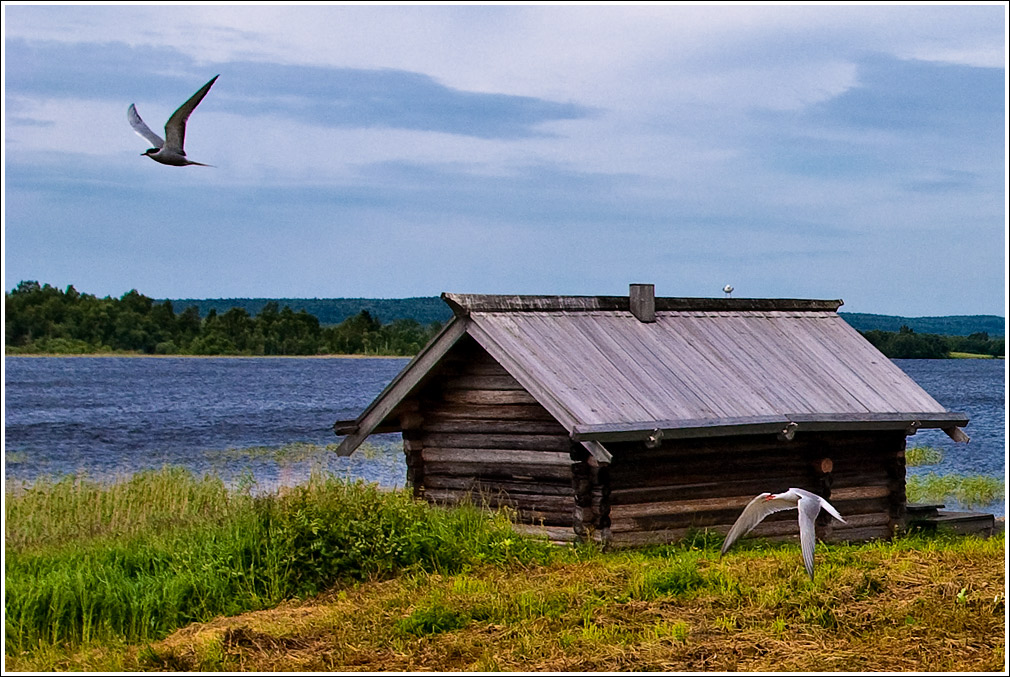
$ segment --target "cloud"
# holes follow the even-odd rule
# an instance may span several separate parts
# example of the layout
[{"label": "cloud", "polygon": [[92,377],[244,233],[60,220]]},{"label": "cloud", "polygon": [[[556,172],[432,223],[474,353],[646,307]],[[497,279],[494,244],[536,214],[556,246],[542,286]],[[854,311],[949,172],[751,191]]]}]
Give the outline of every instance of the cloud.
[{"label": "cloud", "polygon": [[[853,310],[923,314],[971,309],[989,313],[1004,299],[991,291],[1004,272],[1004,16],[1002,7],[836,6],[251,6],[6,6],[6,266],[10,286],[20,275],[116,296],[133,286],[152,295],[417,295],[445,290],[540,293],[623,293],[630,278],[654,281],[668,294],[716,295],[727,282],[749,295],[842,296]],[[215,170],[166,168],[138,156],[147,144],[135,136],[124,118],[131,101],[156,129],[182,101],[217,72],[223,74],[187,129],[187,151]]]},{"label": "cloud", "polygon": [[[945,176],[942,182],[946,189],[980,187],[985,166],[992,166],[1004,144],[1004,70],[910,60],[874,55],[858,63],[858,84],[832,98],[798,111],[757,111],[749,117],[759,132],[747,134],[750,158],[764,166],[795,176],[833,178],[919,187],[935,184],[937,176]],[[956,185],[949,180],[957,176]]]},{"label": "cloud", "polygon": [[[385,128],[430,131],[481,138],[511,139],[546,135],[540,127],[547,122],[585,118],[594,113],[589,107],[526,96],[464,91],[447,87],[425,74],[392,69],[362,69],[291,65],[246,61],[197,65],[185,55],[169,48],[131,47],[122,43],[69,45],[50,42],[31,43],[15,39],[7,43],[8,57],[24,65],[7,78],[8,93],[14,97],[113,98],[138,103],[138,110],[144,110],[143,102],[180,103],[214,73],[223,73],[212,98],[201,104],[201,113],[218,110],[249,116],[274,115],[324,127]],[[132,63],[132,76],[121,77],[122,63]]]}]

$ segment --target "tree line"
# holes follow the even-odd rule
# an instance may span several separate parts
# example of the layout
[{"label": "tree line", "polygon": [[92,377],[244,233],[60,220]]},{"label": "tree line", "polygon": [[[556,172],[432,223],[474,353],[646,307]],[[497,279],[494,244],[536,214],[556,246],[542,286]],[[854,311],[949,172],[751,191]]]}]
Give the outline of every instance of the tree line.
[{"label": "tree line", "polygon": [[203,318],[195,305],[177,312],[170,301],[157,302],[133,289],[117,299],[79,293],[72,285],[64,290],[34,281],[23,281],[12,291],[5,294],[5,346],[8,353],[39,353],[84,354],[104,352],[130,352],[164,355],[313,355],[321,354],[414,355],[442,328],[436,321],[425,325],[411,319],[400,319],[384,324],[365,309],[336,325],[325,326],[314,316],[303,310],[296,312],[275,302],[265,304],[255,316],[242,307],[234,307],[222,313],[212,310]]},{"label": "tree line", "polygon": [[948,358],[954,352],[999,357],[1005,355],[1005,337],[990,338],[987,332],[979,332],[964,336],[957,336],[917,333],[904,324],[897,332],[874,330],[860,332],[863,336],[887,357],[897,359]]},{"label": "tree line", "polygon": [[[22,281],[11,293],[5,293],[5,342],[8,353],[44,353],[81,354],[118,351],[168,355],[292,355],[347,354],[413,356],[441,329],[441,322],[421,323],[413,319],[400,319],[384,324],[366,308],[335,325],[323,325],[317,317],[302,309],[297,312],[274,301],[266,302],[255,315],[239,305],[221,313],[213,308],[203,317],[195,304],[177,313],[170,300],[157,302],[133,289],[117,299],[79,293],[72,285],[63,290],[35,281]],[[896,332],[873,330],[859,332],[889,358],[947,358],[953,352],[998,356],[1005,355],[1004,337],[990,338],[986,331],[964,336],[921,334],[904,325]]]}]

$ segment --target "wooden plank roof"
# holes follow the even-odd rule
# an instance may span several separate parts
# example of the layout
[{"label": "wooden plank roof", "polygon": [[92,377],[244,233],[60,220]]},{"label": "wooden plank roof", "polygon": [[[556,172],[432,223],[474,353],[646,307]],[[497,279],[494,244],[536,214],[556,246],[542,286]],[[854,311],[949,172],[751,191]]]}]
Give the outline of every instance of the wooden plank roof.
[{"label": "wooden plank roof", "polygon": [[[645,439],[651,435],[690,436],[809,430],[937,427],[947,429],[968,423],[966,416],[944,408],[835,313],[842,301],[791,299],[715,299],[655,298],[655,322],[641,322],[628,309],[628,297],[491,296],[442,294],[455,313],[448,332],[432,344],[396,378],[414,384],[423,374],[408,374],[415,365],[430,369],[459,336],[468,333],[582,443]],[[372,420],[342,423],[360,437],[363,424],[379,425],[375,412],[391,411],[396,402],[366,409]],[[409,390],[392,383],[384,394]]]}]

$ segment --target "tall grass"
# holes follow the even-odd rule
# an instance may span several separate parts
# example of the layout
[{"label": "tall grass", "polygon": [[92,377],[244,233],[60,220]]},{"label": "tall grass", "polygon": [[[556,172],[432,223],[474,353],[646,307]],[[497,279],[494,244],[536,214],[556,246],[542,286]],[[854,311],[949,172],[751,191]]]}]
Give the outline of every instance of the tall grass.
[{"label": "tall grass", "polygon": [[73,645],[112,640],[143,641],[159,638],[190,622],[273,606],[287,598],[313,595],[343,580],[365,580],[407,570],[453,573],[484,562],[545,561],[556,554],[548,544],[516,535],[506,514],[485,512],[474,506],[450,510],[431,508],[404,491],[384,492],[373,486],[316,474],[307,484],[266,497],[228,490],[219,478],[197,477],[182,469],[146,472],[111,487],[75,477],[6,491],[6,652],[22,652],[50,645]]},{"label": "tall grass", "polygon": [[931,472],[924,475],[908,476],[906,484],[906,492],[909,500],[918,503],[943,503],[953,501],[964,508],[973,508],[991,505],[1004,497],[1004,484],[1001,478],[979,475],[966,475],[962,474],[940,475]]},{"label": "tall grass", "polygon": [[6,546],[9,552],[69,543],[79,544],[97,539],[130,537],[138,535],[168,532],[199,524],[223,523],[248,509],[248,496],[229,492],[221,480],[212,476],[196,477],[183,468],[170,467],[157,471],[142,471],[113,484],[103,483],[72,475],[57,479],[44,478],[30,484],[24,483],[9,486],[5,493]]},{"label": "tall grass", "polygon": [[939,464],[943,459],[943,450],[936,447],[926,446],[916,446],[907,449],[905,458],[907,467],[915,467]]},{"label": "tall grass", "polygon": [[[924,475],[911,475],[906,480],[906,492],[910,501],[918,503],[943,503],[954,502],[960,506],[969,509],[992,505],[1004,497],[1004,483],[1000,478],[975,474],[950,474],[940,475],[934,472],[930,472]],[[915,467],[936,465],[943,460],[943,452],[939,448],[927,446],[909,448],[906,452],[906,466]]]}]

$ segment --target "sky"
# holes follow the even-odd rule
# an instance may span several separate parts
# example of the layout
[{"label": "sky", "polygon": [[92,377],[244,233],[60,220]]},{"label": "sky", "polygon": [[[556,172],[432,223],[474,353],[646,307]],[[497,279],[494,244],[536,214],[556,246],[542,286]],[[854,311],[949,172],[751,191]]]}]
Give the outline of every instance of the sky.
[{"label": "sky", "polygon": [[[843,299],[842,311],[914,316],[1006,313],[1007,248],[1006,141],[1007,11],[1004,3],[970,5],[774,4],[396,5],[36,5],[4,3],[4,283],[8,292],[24,279],[114,298],[134,288],[152,298],[337,297],[392,298],[456,293],[621,295],[631,283],[654,283],[659,296],[720,297],[728,283],[734,296]],[[214,167],[163,166],[141,155],[150,145],[127,124],[130,103],[158,134],[177,106],[218,73],[220,78],[190,118],[184,142],[188,158]]]}]

